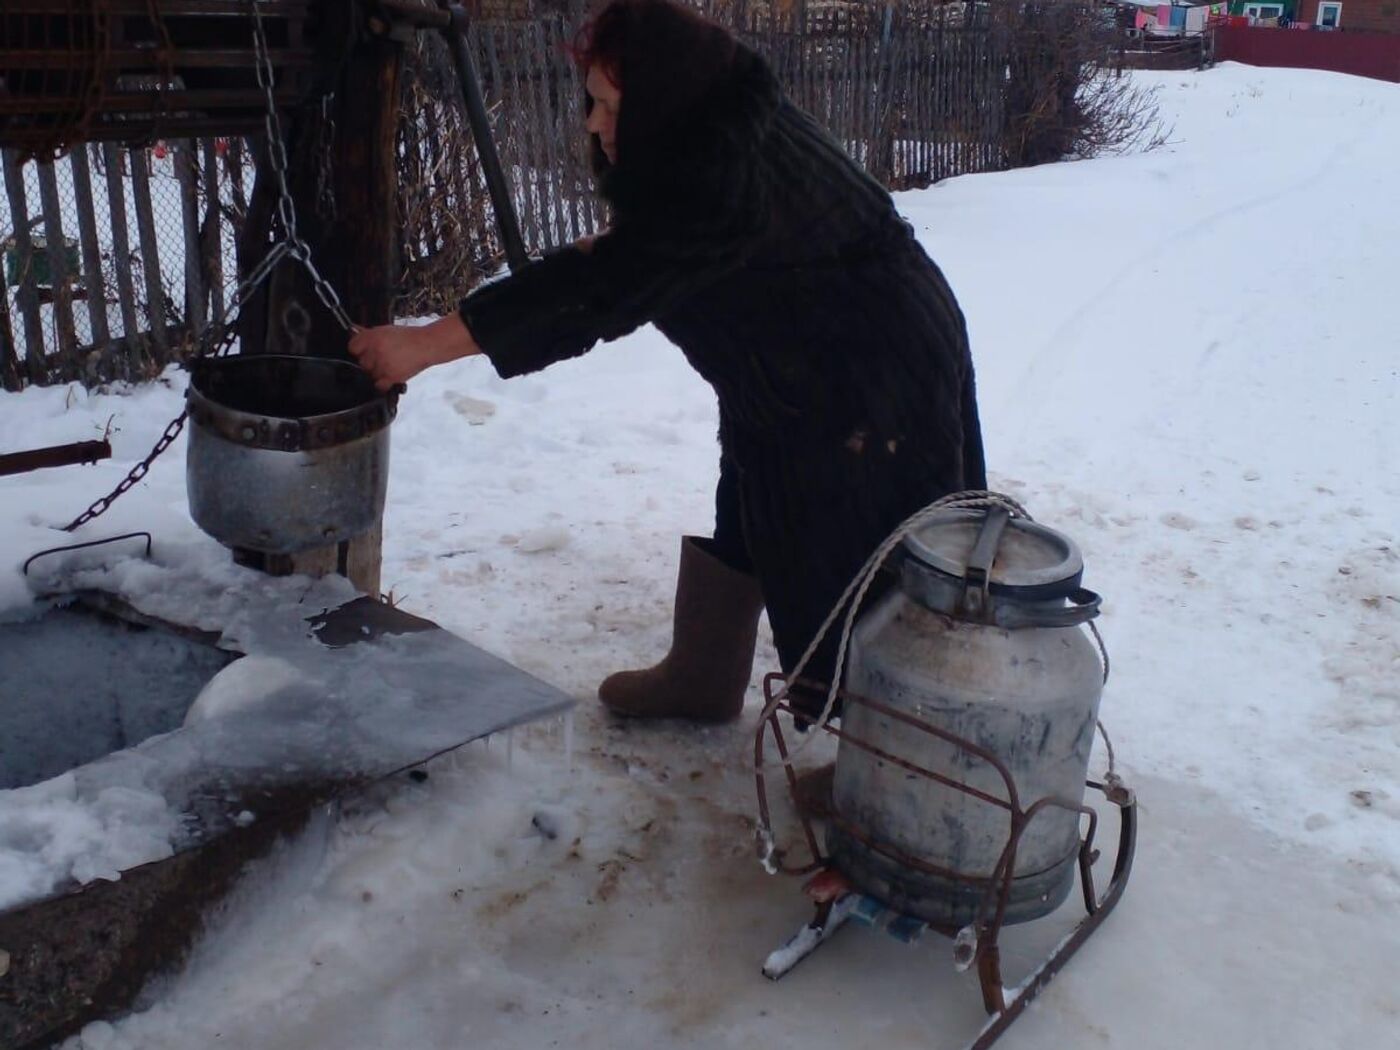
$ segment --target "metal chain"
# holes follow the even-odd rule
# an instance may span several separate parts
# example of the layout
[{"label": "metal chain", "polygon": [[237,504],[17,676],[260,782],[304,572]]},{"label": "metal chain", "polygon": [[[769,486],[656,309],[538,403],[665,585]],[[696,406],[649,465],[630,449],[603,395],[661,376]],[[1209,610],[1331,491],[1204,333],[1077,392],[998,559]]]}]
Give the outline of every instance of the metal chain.
[{"label": "metal chain", "polygon": [[344,309],[336,291],[318,270],[312,259],[310,249],[298,231],[295,210],[286,175],[288,160],[277,113],[274,90],[274,74],[258,0],[249,0],[253,15],[257,78],[266,98],[265,128],[270,164],[277,182],[278,198],[277,214],[282,226],[284,241],[292,257],[298,260],[311,278],[316,295],[345,331],[353,331],[356,327]]},{"label": "metal chain", "polygon": [[[143,479],[156,459],[170,447],[180,435],[189,414],[187,408],[170,422],[151,450],[118,484],[111,492],[95,501],[82,513],[71,522],[63,527],[63,531],[72,532],[106,512],[114,502]],[[236,309],[230,313],[215,355],[222,354],[231,346],[237,331],[234,321],[237,313]]]},{"label": "metal chain", "polygon": [[[266,99],[265,132],[271,168],[277,182],[278,198],[277,214],[283,229],[283,238],[273,246],[234,291],[223,322],[208,326],[201,335],[192,357],[222,356],[230,350],[237,335],[237,322],[243,306],[284,258],[291,257],[300,262],[311,278],[316,295],[344,330],[352,332],[356,328],[343,307],[336,291],[314,265],[309,247],[297,231],[295,208],[286,178],[287,156],[276,108],[273,70],[258,0],[249,0],[253,21],[257,77]],[[145,477],[154,461],[180,436],[188,416],[186,409],[170,422],[147,456],[135,466],[113,491],[97,500],[62,530],[72,532],[104,513],[117,500]]]}]

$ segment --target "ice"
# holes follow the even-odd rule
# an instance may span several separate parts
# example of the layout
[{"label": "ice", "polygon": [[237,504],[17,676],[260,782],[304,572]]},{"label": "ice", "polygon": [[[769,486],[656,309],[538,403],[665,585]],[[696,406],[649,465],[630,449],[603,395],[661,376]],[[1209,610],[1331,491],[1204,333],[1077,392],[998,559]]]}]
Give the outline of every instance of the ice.
[{"label": "ice", "polygon": [[765,872],[770,875],[776,875],[780,873],[777,861],[776,843],[771,829],[765,824],[761,824],[757,830],[758,844],[758,859]]},{"label": "ice", "polygon": [[211,630],[222,625],[220,644],[247,653],[204,686],[184,727],[98,758],[32,792],[0,792],[5,832],[0,834],[0,903],[15,905],[97,878],[114,879],[124,870],[205,841],[226,827],[250,823],[239,808],[221,814],[200,801],[199,820],[187,824],[179,818],[202,799],[258,794],[273,798],[330,783],[372,779],[523,721],[558,714],[570,704],[564,695],[440,629],[385,635],[363,644],[324,645],[311,626],[355,596],[345,579],[272,578],[241,568],[231,573],[222,560],[168,565],[134,558],[102,567],[60,559],[50,570],[50,585],[101,590],[155,618]]},{"label": "ice", "polygon": [[179,726],[202,686],[232,658],[229,654],[165,631],[139,629],[102,619],[88,609],[36,606],[34,618],[0,627],[0,788],[32,784]]}]

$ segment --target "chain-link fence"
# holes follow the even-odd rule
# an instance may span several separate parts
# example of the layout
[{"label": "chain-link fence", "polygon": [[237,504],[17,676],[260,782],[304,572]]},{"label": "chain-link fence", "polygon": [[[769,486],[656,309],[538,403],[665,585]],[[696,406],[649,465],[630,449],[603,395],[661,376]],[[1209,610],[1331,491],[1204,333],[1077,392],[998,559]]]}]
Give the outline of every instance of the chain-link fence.
[{"label": "chain-link fence", "polygon": [[12,390],[23,384],[149,378],[183,355],[207,325],[220,320],[237,279],[236,246],[254,177],[251,152],[242,138],[167,141],[130,149],[110,144],[85,144],[58,161],[21,163],[13,150],[3,154],[4,195],[0,202],[0,249],[3,253],[4,295],[0,302],[3,385]]}]

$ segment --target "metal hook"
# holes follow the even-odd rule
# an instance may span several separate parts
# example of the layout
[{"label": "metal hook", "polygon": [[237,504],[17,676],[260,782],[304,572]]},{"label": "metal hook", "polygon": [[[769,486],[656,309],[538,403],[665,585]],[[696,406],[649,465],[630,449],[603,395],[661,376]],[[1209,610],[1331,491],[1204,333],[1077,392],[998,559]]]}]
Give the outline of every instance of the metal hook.
[{"label": "metal hook", "polygon": [[27,576],[31,564],[38,559],[54,554],[69,551],[104,545],[132,538],[145,537],[146,543],[145,558],[150,559],[152,551],[152,534],[144,530],[93,541],[56,547],[40,551],[32,555],[23,563],[22,574]]}]

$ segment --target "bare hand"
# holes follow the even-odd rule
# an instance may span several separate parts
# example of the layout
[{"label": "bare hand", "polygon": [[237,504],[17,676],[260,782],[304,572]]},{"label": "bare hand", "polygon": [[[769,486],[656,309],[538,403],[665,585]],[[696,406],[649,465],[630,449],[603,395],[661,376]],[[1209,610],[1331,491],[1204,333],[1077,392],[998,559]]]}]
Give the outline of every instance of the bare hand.
[{"label": "bare hand", "polygon": [[418,326],[387,325],[358,329],[353,333],[348,346],[349,352],[372,377],[378,390],[385,391],[400,383],[405,383],[428,367],[480,352],[478,347],[458,315],[454,313],[428,325]]}]

